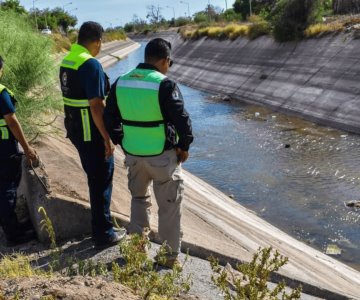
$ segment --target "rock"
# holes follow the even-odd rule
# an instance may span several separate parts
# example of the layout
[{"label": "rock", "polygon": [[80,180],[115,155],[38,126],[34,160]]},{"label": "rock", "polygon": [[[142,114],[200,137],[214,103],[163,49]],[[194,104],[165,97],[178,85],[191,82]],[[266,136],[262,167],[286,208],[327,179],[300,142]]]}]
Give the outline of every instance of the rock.
[{"label": "rock", "polygon": [[328,255],[341,255],[342,250],[336,245],[334,244],[329,244],[326,249],[325,253]]},{"label": "rock", "polygon": [[226,102],[230,102],[231,100],[231,98],[227,95],[225,96],[224,97],[223,95],[222,100]]},{"label": "rock", "polygon": [[233,194],[231,194],[230,193],[229,198],[234,199],[235,198]]},{"label": "rock", "polygon": [[285,144],[285,148],[290,148],[292,146],[289,144]]},{"label": "rock", "polygon": [[351,207],[360,208],[360,200],[351,200],[350,201],[343,203],[346,205],[344,206]]}]

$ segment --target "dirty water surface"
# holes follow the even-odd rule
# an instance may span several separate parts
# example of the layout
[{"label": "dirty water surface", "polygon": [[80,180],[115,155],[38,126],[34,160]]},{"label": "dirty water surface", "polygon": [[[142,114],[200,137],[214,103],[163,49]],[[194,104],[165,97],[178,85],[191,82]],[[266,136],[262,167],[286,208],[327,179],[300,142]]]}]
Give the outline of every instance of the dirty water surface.
[{"label": "dirty water surface", "polygon": [[[191,116],[195,140],[190,151],[190,159],[184,164],[184,168],[216,187],[247,208],[253,210],[256,214],[292,236],[318,249],[355,268],[360,271],[360,209],[353,207],[346,207],[344,203],[360,199],[360,136],[318,125],[257,106],[248,105],[235,101],[225,102],[218,97],[184,86],[180,85],[185,101],[185,105]],[[113,82],[121,74],[131,69],[143,60],[144,45],[117,64],[107,70]]]}]

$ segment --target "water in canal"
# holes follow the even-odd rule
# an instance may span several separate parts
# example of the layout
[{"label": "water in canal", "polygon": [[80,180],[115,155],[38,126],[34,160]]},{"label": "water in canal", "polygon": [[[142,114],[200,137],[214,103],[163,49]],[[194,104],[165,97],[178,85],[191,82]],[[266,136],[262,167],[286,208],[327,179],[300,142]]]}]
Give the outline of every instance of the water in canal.
[{"label": "water in canal", "polygon": [[[185,169],[198,176],[227,194],[233,196],[236,201],[248,208],[267,221],[300,240],[322,251],[330,245],[337,245],[343,253],[334,257],[360,270],[360,210],[345,207],[344,202],[355,199],[360,199],[360,136],[317,125],[255,106],[236,103],[227,103],[217,100],[211,95],[180,85],[185,101],[185,105],[192,118],[195,140],[191,148],[191,157],[184,165]],[[134,67],[143,60],[143,46],[117,64],[106,70],[112,79]]]}]

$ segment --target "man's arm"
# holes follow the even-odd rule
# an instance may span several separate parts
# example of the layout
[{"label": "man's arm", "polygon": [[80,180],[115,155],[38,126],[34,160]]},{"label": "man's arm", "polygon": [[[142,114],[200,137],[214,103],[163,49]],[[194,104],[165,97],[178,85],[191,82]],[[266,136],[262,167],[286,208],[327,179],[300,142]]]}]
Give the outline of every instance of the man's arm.
[{"label": "man's arm", "polygon": [[95,124],[101,135],[104,140],[105,150],[105,155],[107,159],[113,154],[114,150],[114,146],[111,141],[108,133],[105,127],[103,120],[105,92],[106,79],[105,74],[100,63],[95,59],[90,59],[79,69],[82,86],[86,93],[86,95],[89,100],[91,115]]},{"label": "man's arm", "polygon": [[106,129],[103,121],[103,117],[105,105],[103,100],[100,98],[94,98],[89,100],[90,109],[93,120],[104,140],[105,148],[105,154],[106,158],[108,158],[113,155],[114,150],[114,146],[111,141],[108,133]]},{"label": "man's arm", "polygon": [[116,95],[116,91],[117,81],[115,81],[111,87],[109,94],[106,100],[106,105],[103,118],[106,130],[109,134],[112,141],[115,145],[120,144],[123,134],[121,126],[121,117],[119,109],[117,103]]},{"label": "man's arm", "polygon": [[26,140],[21,126],[15,114],[16,113],[11,113],[4,115],[5,122],[16,139],[20,144],[22,147],[29,162],[34,163],[37,159],[37,155],[35,150],[30,146]]},{"label": "man's arm", "polygon": [[179,89],[173,81],[169,80],[165,80],[160,84],[159,98],[161,107],[165,120],[173,124],[179,137],[178,143],[175,147],[177,154],[179,163],[186,161],[189,155],[188,151],[191,144],[193,140],[191,121],[188,112],[185,110],[183,98]]}]

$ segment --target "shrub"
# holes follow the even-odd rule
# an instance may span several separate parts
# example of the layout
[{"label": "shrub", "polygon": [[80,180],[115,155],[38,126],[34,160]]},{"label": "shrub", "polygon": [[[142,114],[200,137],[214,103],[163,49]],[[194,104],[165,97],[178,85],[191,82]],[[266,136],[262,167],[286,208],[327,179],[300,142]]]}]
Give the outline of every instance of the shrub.
[{"label": "shrub", "polygon": [[277,41],[282,42],[300,39],[304,36],[304,31],[309,25],[314,23],[320,17],[321,1],[323,0],[278,0],[275,8],[271,16],[271,21],[274,28],[273,33],[274,37]]},{"label": "shrub", "polygon": [[[168,299],[182,293],[188,293],[191,284],[190,277],[183,278],[182,273],[182,268],[175,265],[171,271],[161,275],[154,266],[153,262],[147,256],[144,250],[144,248],[152,246],[146,237],[135,234],[120,243],[120,252],[126,263],[125,266],[121,267],[115,262],[112,263],[112,268],[114,281],[119,282],[131,288],[144,299],[154,299],[156,295],[160,299]],[[160,260],[166,253],[166,245],[162,245],[157,254]]]},{"label": "shrub", "polygon": [[271,30],[270,26],[268,22],[262,22],[260,23],[256,23],[249,26],[248,37],[251,40],[255,39],[260,36],[269,34]]},{"label": "shrub", "polygon": [[71,41],[66,37],[59,33],[55,33],[51,35],[51,36],[54,42],[54,48],[53,46],[54,52],[65,52],[69,50],[70,50],[71,45]]},{"label": "shrub", "polygon": [[207,36],[211,38],[221,38],[223,35],[223,27],[215,26],[213,27],[209,27],[207,31]]},{"label": "shrub", "polygon": [[116,29],[112,30],[108,30],[104,33],[103,37],[103,41],[106,42],[108,42],[116,40],[125,40],[127,37],[125,31],[122,29]]},{"label": "shrub", "polygon": [[51,116],[53,111],[62,107],[62,103],[59,95],[55,96],[55,83],[57,71],[52,55],[53,41],[49,37],[41,35],[34,31],[26,18],[10,12],[0,11],[0,47],[0,54],[5,59],[4,76],[1,82],[14,92],[17,99],[17,115],[26,134],[42,132],[45,120]]},{"label": "shrub", "polygon": [[28,257],[18,254],[13,255],[15,256],[4,256],[0,261],[0,279],[16,278],[23,277],[28,277],[32,276],[37,274],[36,273],[35,271],[32,267],[30,263],[30,259]]},{"label": "shrub", "polygon": [[[211,267],[214,274],[211,279],[218,288],[223,292],[225,300],[234,300],[238,299],[251,300],[257,300],[268,299],[272,300],[279,299],[300,299],[301,295],[301,286],[293,290],[288,295],[285,290],[285,282],[281,282],[272,290],[269,289],[267,285],[270,278],[270,274],[279,270],[284,265],[288,262],[288,258],[281,256],[279,252],[272,253],[272,247],[260,249],[255,253],[251,262],[249,263],[240,264],[236,266],[237,272],[231,269],[230,270],[220,267],[218,260],[214,258],[210,258]],[[281,298],[277,297],[281,294]]]},{"label": "shrub", "polygon": [[326,24],[318,23],[319,24],[310,25],[305,31],[305,37],[309,38],[314,37],[321,35],[337,32],[343,31],[344,29],[344,27],[342,23],[338,22],[333,22],[335,23],[330,23]]}]

